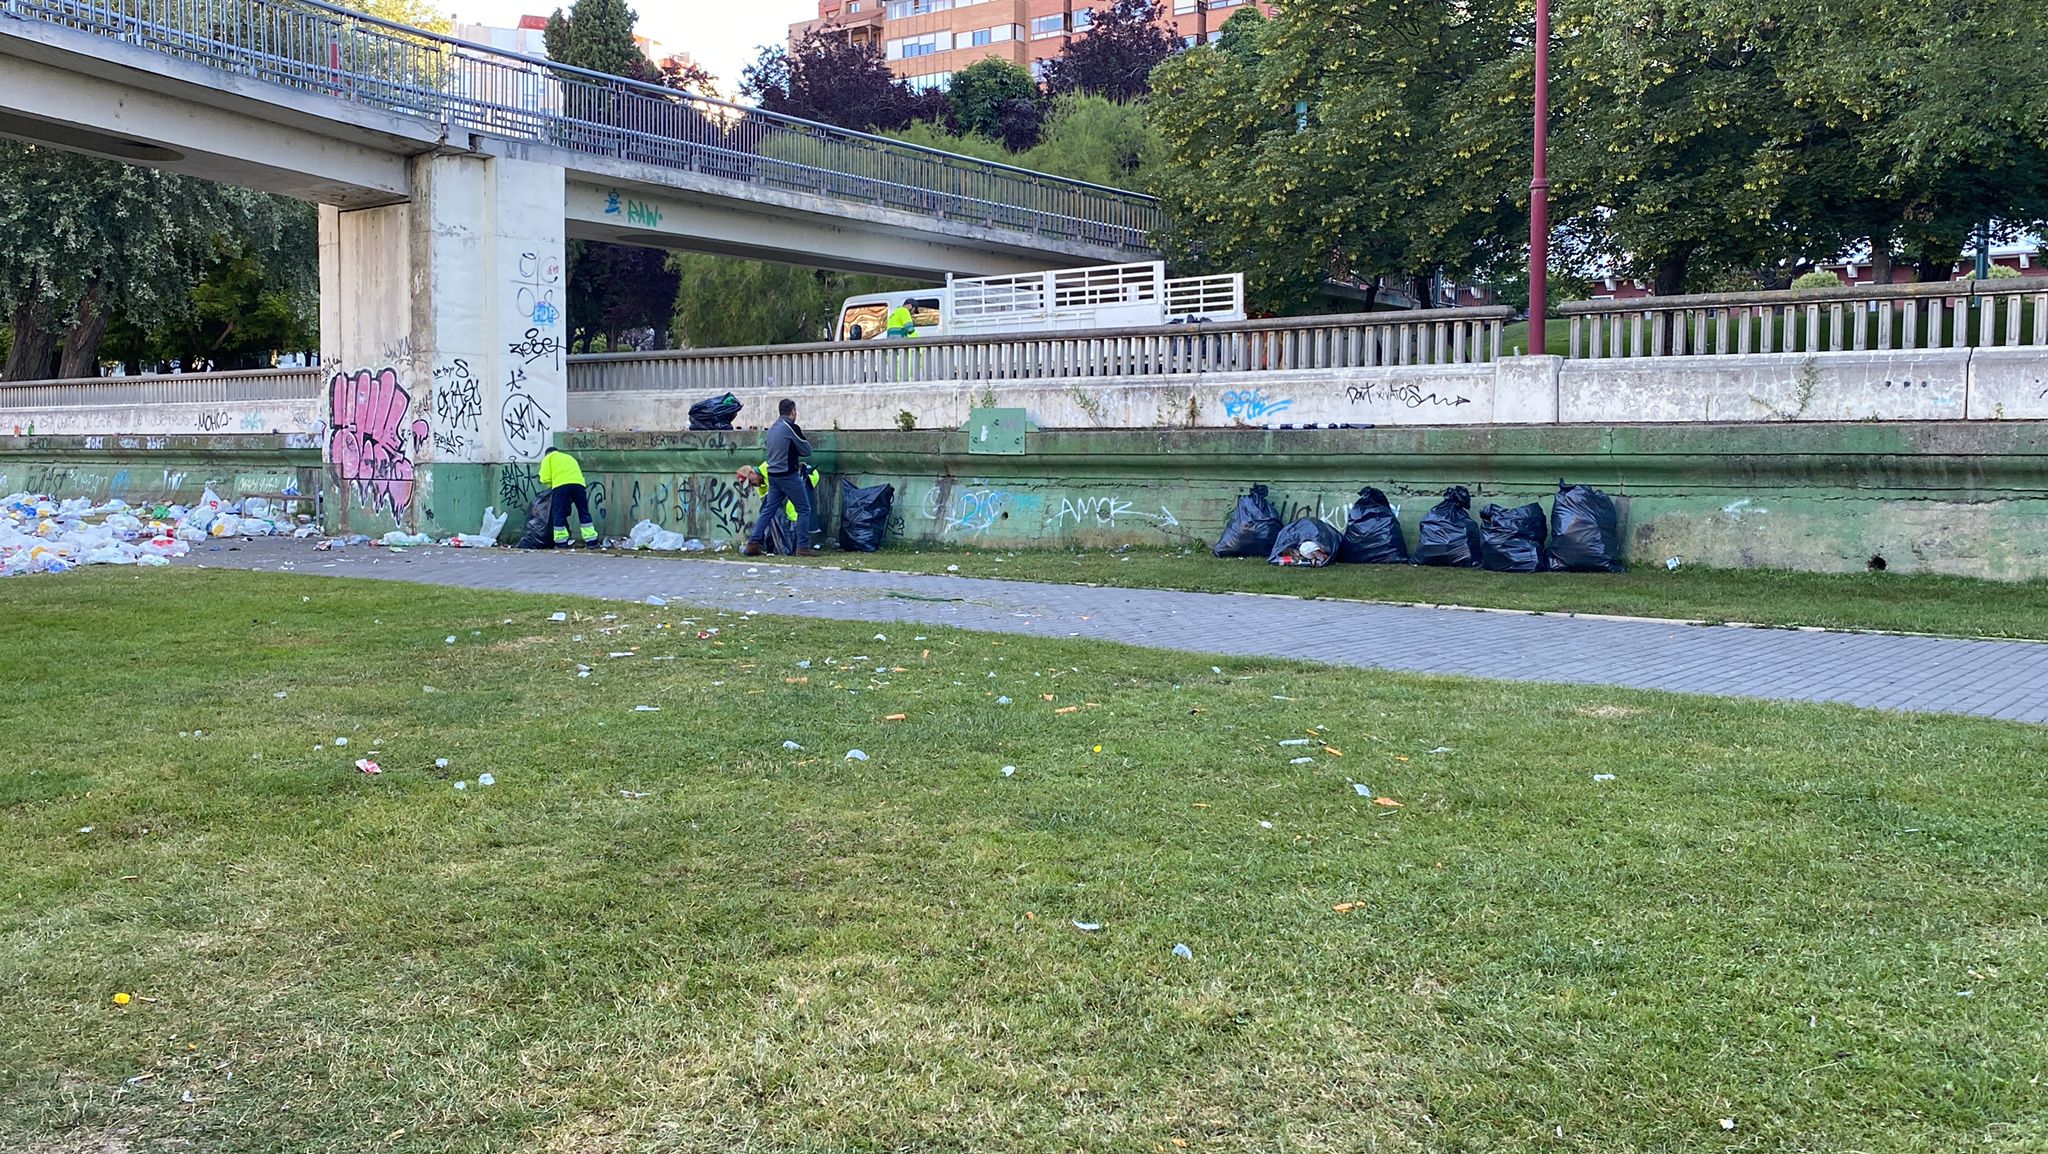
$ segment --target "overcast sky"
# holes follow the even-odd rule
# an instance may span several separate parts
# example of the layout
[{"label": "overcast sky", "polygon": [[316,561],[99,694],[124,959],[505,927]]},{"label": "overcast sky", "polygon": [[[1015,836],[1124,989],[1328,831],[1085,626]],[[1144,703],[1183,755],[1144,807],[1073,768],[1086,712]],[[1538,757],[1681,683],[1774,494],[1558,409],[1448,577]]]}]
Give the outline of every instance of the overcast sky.
[{"label": "overcast sky", "polygon": [[[753,62],[762,46],[786,41],[788,24],[817,15],[816,0],[637,0],[629,0],[638,14],[637,32],[661,42],[670,51],[687,52],[718,77],[720,92],[729,98],[735,94],[742,69]],[[450,6],[457,20],[512,27],[523,14],[546,16],[557,6],[558,0],[454,0]]]}]

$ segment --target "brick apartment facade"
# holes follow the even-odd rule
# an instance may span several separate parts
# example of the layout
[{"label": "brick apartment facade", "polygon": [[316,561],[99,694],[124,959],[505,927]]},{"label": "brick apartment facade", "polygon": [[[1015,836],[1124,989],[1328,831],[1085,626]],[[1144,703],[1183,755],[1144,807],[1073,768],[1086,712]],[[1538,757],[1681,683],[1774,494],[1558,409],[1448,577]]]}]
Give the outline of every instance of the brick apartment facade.
[{"label": "brick apartment facade", "polygon": [[[846,37],[856,44],[878,44],[893,71],[918,88],[946,87],[955,72],[983,58],[996,57],[1038,72],[1041,62],[1058,55],[1072,37],[1086,32],[1094,10],[1114,0],[818,0],[818,18],[790,26],[792,43],[813,30]],[[1158,0],[1159,20],[1190,46],[1213,39],[1226,19],[1248,4],[1271,16],[1276,6],[1264,0]]]}]

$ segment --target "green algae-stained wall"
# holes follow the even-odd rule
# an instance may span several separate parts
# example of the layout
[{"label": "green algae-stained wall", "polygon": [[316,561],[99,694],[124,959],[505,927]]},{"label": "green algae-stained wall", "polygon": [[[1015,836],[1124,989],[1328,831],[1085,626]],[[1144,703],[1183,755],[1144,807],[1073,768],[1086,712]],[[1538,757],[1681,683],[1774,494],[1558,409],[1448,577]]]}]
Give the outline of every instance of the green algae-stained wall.
[{"label": "green algae-stained wall", "polygon": [[[964,432],[817,432],[826,523],[836,533],[838,479],[897,486],[892,538],[973,547],[1207,546],[1246,485],[1265,482],[1283,515],[1341,519],[1359,487],[1370,483],[1390,493],[1409,535],[1444,486],[1466,484],[1479,504],[1547,500],[1560,479],[1597,485],[1618,497],[1631,562],[1652,564],[1674,555],[1693,565],[1849,570],[1882,555],[1890,568],[2005,578],[2048,576],[2048,422],[1959,422],[1412,427],[1363,430],[1123,430],[1032,432],[1023,456],[970,454]],[[350,530],[379,533],[391,523],[330,487],[316,441],[299,435],[0,438],[0,493],[21,489],[134,501],[194,498],[209,484],[226,496],[329,485],[324,517],[331,532],[342,527],[338,503],[348,501]],[[757,432],[568,434],[556,440],[582,460],[604,533],[617,537],[642,518],[708,541],[741,538],[759,506],[730,480],[735,467],[759,460]],[[539,489],[533,465],[474,466],[459,495],[421,484],[413,497],[435,535],[475,529],[474,512],[488,502],[507,514],[515,534]]]},{"label": "green algae-stained wall", "polygon": [[[1361,430],[1122,430],[1033,432],[1023,456],[972,455],[961,431],[817,433],[829,526],[836,531],[837,479],[897,486],[891,539],[992,547],[1198,546],[1212,542],[1244,487],[1265,482],[1283,516],[1317,515],[1339,521],[1361,485],[1378,485],[1396,502],[1412,543],[1416,524],[1444,487],[1459,483],[1473,490],[1476,505],[1547,500],[1560,479],[1593,484],[1615,495],[1622,507],[1630,561],[1646,564],[1675,555],[1694,565],[1850,570],[1882,555],[1892,568],[2006,578],[2048,576],[2048,423],[1930,422],[1924,423],[1434,427]],[[618,535],[643,518],[706,540],[741,536],[759,505],[729,482],[732,468],[758,457],[748,433],[574,434],[563,440],[603,488],[604,531]]]}]

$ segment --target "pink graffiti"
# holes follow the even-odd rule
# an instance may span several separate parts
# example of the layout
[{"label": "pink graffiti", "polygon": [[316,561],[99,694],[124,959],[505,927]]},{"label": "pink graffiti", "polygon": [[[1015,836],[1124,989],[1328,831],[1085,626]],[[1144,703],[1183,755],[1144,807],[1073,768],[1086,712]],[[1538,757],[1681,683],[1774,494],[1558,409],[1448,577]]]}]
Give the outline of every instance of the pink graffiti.
[{"label": "pink graffiti", "polygon": [[392,368],[375,372],[336,373],[330,380],[330,430],[327,461],[338,484],[354,488],[359,505],[372,509],[387,504],[394,518],[409,506],[414,486],[414,465],[408,453],[407,432],[417,437],[424,422],[415,422],[415,429],[400,431],[411,399]]}]

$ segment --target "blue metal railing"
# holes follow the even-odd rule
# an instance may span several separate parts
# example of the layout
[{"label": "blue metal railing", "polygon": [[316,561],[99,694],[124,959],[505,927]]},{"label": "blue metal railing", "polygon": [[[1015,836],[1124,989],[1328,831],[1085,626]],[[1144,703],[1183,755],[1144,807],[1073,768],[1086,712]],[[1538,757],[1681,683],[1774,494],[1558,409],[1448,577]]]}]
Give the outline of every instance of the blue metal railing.
[{"label": "blue metal railing", "polygon": [[0,14],[70,28],[238,75],[440,123],[449,130],[538,143],[755,185],[1140,253],[1150,253],[1161,214],[1156,200],[1139,194],[967,157],[473,44],[312,0],[0,0]]}]

